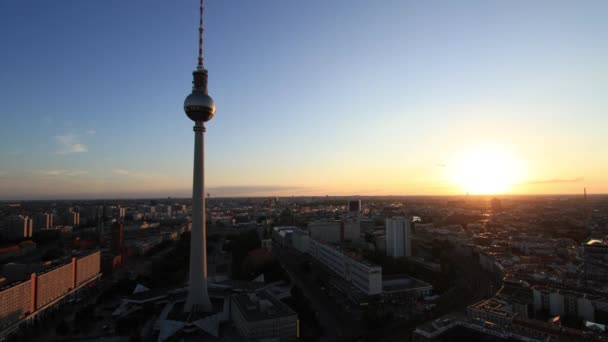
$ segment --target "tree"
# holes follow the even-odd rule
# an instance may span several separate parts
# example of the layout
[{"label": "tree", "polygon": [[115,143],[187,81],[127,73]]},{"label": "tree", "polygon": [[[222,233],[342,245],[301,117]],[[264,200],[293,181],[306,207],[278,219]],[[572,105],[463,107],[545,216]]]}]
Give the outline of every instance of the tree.
[{"label": "tree", "polygon": [[238,279],[243,279],[247,278],[248,274],[242,274],[243,267],[243,263],[250,251],[260,247],[261,242],[256,231],[252,230],[240,234],[231,242],[232,260],[232,266],[233,278]]},{"label": "tree", "polygon": [[371,329],[375,329],[379,328],[383,326],[392,320],[393,316],[391,312],[387,312],[383,310],[380,307],[368,305],[363,314],[363,320],[367,325]]},{"label": "tree", "polygon": [[298,300],[303,297],[303,293],[300,287],[296,285],[295,285],[291,288],[290,292],[291,296],[295,299],[293,300]]},{"label": "tree", "polygon": [[55,249],[50,249],[44,252],[41,258],[43,262],[44,261],[49,261],[57,259],[63,256],[64,255],[64,251],[62,249],[58,248],[53,248]]},{"label": "tree", "polygon": [[141,342],[142,340],[140,336],[138,336],[140,335],[135,333],[131,335],[129,339],[129,342]]},{"label": "tree", "polygon": [[310,263],[307,261],[302,261],[299,266],[300,270],[304,273],[310,273],[311,269]]},{"label": "tree", "polygon": [[65,320],[61,320],[59,324],[57,326],[55,330],[56,333],[60,336],[66,336],[69,332],[69,327],[66,321]]}]

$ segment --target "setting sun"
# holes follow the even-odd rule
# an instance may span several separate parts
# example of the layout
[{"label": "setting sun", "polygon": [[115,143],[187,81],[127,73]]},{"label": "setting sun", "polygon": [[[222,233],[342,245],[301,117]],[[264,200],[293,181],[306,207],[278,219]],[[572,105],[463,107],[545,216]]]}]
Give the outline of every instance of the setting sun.
[{"label": "setting sun", "polygon": [[509,192],[513,185],[520,180],[521,172],[521,165],[517,158],[507,149],[500,146],[484,145],[482,146],[475,146],[453,155],[448,164],[447,170],[448,176],[462,191],[473,194],[493,194]]}]

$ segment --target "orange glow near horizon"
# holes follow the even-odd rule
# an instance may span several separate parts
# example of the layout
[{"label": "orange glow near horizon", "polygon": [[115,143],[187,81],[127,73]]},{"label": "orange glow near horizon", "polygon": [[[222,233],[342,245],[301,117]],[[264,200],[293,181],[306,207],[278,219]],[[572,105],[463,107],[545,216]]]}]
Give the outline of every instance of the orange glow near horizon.
[{"label": "orange glow near horizon", "polygon": [[481,145],[471,147],[453,155],[450,159],[447,167],[448,177],[461,191],[473,194],[499,194],[508,193],[512,191],[517,182],[521,181],[522,172],[522,167],[521,163],[511,151],[503,146],[485,145]]}]

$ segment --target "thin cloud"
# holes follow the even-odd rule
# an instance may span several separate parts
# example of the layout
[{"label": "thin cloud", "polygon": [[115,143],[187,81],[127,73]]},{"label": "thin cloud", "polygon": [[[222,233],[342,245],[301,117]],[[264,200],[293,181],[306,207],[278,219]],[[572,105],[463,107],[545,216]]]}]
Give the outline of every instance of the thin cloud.
[{"label": "thin cloud", "polygon": [[558,179],[560,178],[552,179],[548,179],[531,181],[526,183],[527,184],[535,185],[538,184],[551,184],[570,183],[574,183],[583,181],[585,179],[582,177],[576,177],[578,178],[564,179]]},{"label": "thin cloud", "polygon": [[47,176],[70,176],[70,177],[88,174],[88,171],[78,170],[69,170],[59,169],[56,169],[52,170],[38,170],[34,172],[37,174]]},{"label": "thin cloud", "polygon": [[213,196],[219,197],[240,196],[261,196],[275,194],[289,194],[293,195],[304,194],[308,194],[316,188],[295,186],[277,186],[273,185],[251,186],[244,185],[242,186],[212,186],[206,189]]},{"label": "thin cloud", "polygon": [[130,171],[123,169],[114,169],[111,171],[115,174],[120,175],[129,175],[130,173]]},{"label": "thin cloud", "polygon": [[88,174],[88,171],[84,171],[80,170],[78,171],[71,171],[67,173],[66,172],[66,176],[76,176]]},{"label": "thin cloud", "polygon": [[96,130],[88,130],[87,129],[86,134],[92,135],[95,135],[96,134]]},{"label": "thin cloud", "polygon": [[39,170],[35,172],[35,173],[48,176],[57,176],[65,174],[65,173],[69,171],[65,170]]},{"label": "thin cloud", "polygon": [[53,138],[59,146],[58,154],[65,154],[76,153],[87,152],[88,150],[87,146],[81,143],[76,135],[72,134],[68,134],[66,135],[54,136]]}]

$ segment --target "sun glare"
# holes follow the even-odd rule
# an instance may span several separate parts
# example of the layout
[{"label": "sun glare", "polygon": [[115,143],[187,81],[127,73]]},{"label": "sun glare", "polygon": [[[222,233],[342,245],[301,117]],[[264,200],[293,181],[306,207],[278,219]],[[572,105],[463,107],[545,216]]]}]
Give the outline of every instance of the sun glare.
[{"label": "sun glare", "polygon": [[473,194],[496,194],[508,192],[516,182],[520,179],[521,167],[520,163],[509,150],[500,146],[484,145],[472,147],[454,155],[450,160],[447,168],[448,176],[462,191]]}]

